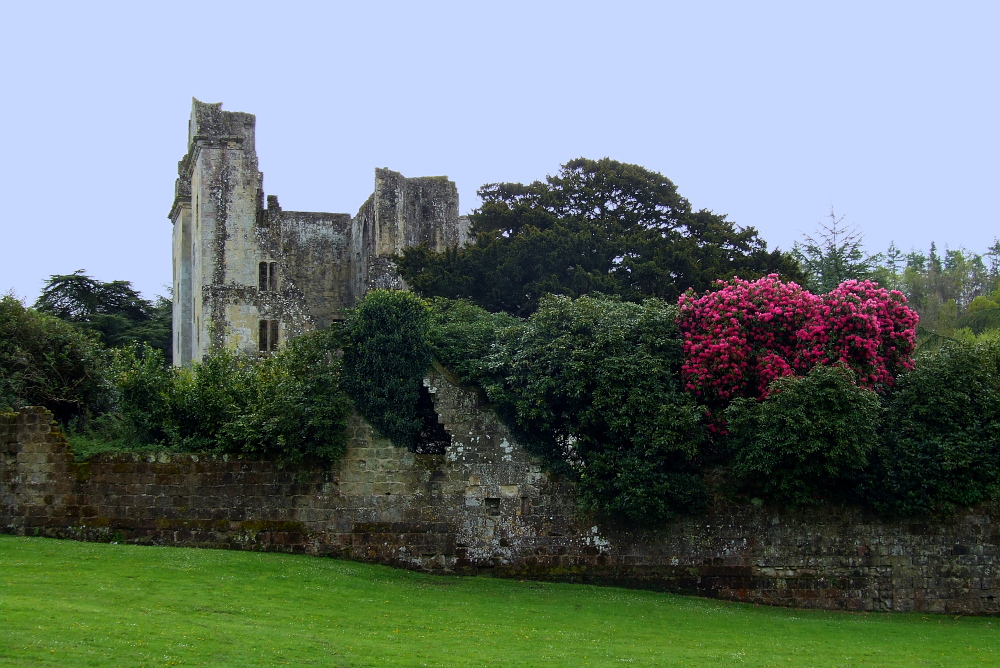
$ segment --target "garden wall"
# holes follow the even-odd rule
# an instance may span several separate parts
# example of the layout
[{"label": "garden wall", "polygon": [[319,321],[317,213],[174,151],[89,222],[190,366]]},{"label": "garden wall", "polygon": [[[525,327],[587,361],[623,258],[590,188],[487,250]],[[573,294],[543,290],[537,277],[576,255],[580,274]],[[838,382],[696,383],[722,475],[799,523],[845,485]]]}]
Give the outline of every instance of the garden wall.
[{"label": "garden wall", "polygon": [[572,485],[551,476],[513,440],[491,412],[480,408],[476,393],[457,388],[436,373],[426,380],[451,441],[444,455],[415,455],[375,436],[364,421],[354,418],[348,455],[335,467],[302,469],[228,455],[114,454],[78,463],[46,410],[32,408],[0,417],[0,532],[150,544],[283,551],[335,556],[439,572],[491,572],[503,576],[601,582],[682,591],[743,601],[830,609],[897,610],[983,614],[1000,612],[1000,554],[995,506],[960,512],[947,521],[886,522],[852,509],[826,508],[792,512],[749,506],[719,505],[703,515],[674,522],[655,533],[619,531],[577,513]]}]

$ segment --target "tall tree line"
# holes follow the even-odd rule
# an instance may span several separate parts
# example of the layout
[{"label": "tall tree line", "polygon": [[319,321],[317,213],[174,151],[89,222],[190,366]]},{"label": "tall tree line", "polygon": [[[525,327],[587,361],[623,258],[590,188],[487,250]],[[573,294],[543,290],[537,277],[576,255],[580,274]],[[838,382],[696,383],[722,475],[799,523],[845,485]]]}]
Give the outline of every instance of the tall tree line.
[{"label": "tall tree line", "polygon": [[867,254],[863,246],[863,236],[856,226],[848,225],[831,210],[828,220],[820,223],[814,235],[804,235],[803,241],[794,245],[793,253],[806,275],[805,286],[817,293],[827,293],[846,279],[873,280],[885,287],[902,292],[920,316],[918,335],[922,343],[933,345],[950,338],[971,338],[1000,328],[1000,240],[996,240],[984,253],[978,253],[961,247],[940,249],[933,241],[927,252],[915,249],[905,252],[892,243],[885,253]]}]

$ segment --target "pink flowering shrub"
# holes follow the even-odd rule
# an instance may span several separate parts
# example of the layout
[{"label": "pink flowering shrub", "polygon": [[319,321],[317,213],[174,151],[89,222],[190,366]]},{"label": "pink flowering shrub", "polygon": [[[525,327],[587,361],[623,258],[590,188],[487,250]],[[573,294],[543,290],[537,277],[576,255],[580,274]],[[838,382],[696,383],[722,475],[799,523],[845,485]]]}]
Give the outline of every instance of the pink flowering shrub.
[{"label": "pink flowering shrub", "polygon": [[881,392],[890,386],[898,372],[912,368],[917,314],[905,305],[906,299],[899,291],[888,291],[869,281],[848,280],[826,295],[814,295],[795,283],[784,283],[774,274],[752,282],[735,278],[728,282],[719,281],[720,288],[699,296],[690,291],[680,299],[679,323],[683,338],[682,377],[686,388],[713,407],[740,397],[766,398],[771,381],[786,376],[803,376],[816,365],[844,365],[857,373],[859,385]]}]

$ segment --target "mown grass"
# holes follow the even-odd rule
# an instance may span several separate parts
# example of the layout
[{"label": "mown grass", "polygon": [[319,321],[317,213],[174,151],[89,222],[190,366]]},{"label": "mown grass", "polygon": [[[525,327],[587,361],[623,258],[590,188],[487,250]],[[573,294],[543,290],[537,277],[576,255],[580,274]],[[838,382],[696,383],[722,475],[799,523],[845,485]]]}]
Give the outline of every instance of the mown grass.
[{"label": "mown grass", "polygon": [[9,666],[313,666],[841,666],[938,666],[999,665],[998,620],[914,614],[857,614],[778,609],[625,589],[480,578],[439,577],[344,561],[289,555],[99,544],[0,536],[0,665]]}]

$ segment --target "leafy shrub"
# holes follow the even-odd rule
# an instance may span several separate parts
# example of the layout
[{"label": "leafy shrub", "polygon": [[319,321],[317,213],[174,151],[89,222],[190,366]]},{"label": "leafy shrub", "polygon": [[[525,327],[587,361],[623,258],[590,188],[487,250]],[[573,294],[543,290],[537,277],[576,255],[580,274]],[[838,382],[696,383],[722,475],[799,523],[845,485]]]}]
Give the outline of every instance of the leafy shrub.
[{"label": "leafy shrub", "polygon": [[415,449],[423,424],[418,415],[418,403],[423,375],[431,365],[432,355],[426,340],[430,314],[426,303],[408,291],[373,290],[368,293],[358,307],[347,315],[343,386],[363,416],[380,432],[398,446]]},{"label": "leafy shrub", "polygon": [[786,376],[771,383],[767,397],[761,401],[749,398],[737,398],[725,411],[733,453],[733,471],[749,490],[756,491],[772,501],[794,504],[816,503],[822,498],[846,498],[850,496],[877,443],[881,407],[879,397],[872,391],[855,385],[853,373],[846,368],[819,365],[801,377]]},{"label": "leafy shrub", "polygon": [[459,377],[462,382],[485,385],[496,376],[498,369],[490,369],[488,362],[489,356],[497,352],[508,333],[524,325],[522,320],[503,312],[492,313],[465,300],[455,300],[436,298],[432,301],[431,318],[427,339],[436,359]]},{"label": "leafy shrub", "polygon": [[767,397],[772,381],[783,376],[803,375],[816,364],[844,364],[857,373],[860,385],[882,391],[890,387],[896,374],[912,367],[912,353],[915,341],[916,313],[905,306],[905,297],[897,291],[889,292],[868,281],[847,281],[826,295],[815,296],[794,283],[783,283],[776,274],[751,282],[736,278],[698,297],[692,291],[681,297],[680,328],[684,335],[685,358],[682,370],[686,388],[717,408],[738,397]]},{"label": "leafy shrub", "polygon": [[221,451],[226,449],[222,442],[223,433],[251,404],[255,364],[252,358],[235,355],[227,351],[218,351],[190,369],[165,366],[161,351],[144,344],[135,344],[117,352],[111,369],[117,395],[116,407],[126,430],[137,442],[158,443],[177,451]]},{"label": "leafy shrub", "polygon": [[258,368],[261,363],[260,358],[236,354],[220,348],[189,369],[177,368],[172,394],[168,400],[173,412],[169,435],[175,448],[187,451],[210,450],[226,451],[233,450],[232,439],[228,438],[234,422],[254,408],[254,400],[260,393],[253,387],[259,380]]},{"label": "leafy shrub", "polygon": [[114,351],[109,376],[115,391],[115,415],[121,422],[105,425],[105,436],[115,440],[124,439],[139,443],[150,443],[167,444],[171,439],[170,434],[176,433],[173,403],[176,376],[183,371],[166,366],[161,352],[145,344],[135,344]]},{"label": "leafy shrub", "polygon": [[340,388],[341,360],[337,353],[340,335],[334,330],[308,333],[290,342],[286,348],[275,355],[258,358],[218,351],[190,369],[164,366],[161,352],[146,345],[129,347],[117,352],[111,375],[116,387],[118,424],[106,426],[106,435],[115,440],[125,438],[136,444],[157,443],[174,450],[253,453],[293,461],[308,459],[331,461],[342,455],[347,443],[345,430],[351,402]]},{"label": "leafy shrub", "polygon": [[921,355],[914,370],[900,377],[898,386],[889,397],[884,443],[880,450],[866,491],[876,508],[903,514],[946,512],[955,507],[970,505],[1000,496],[1000,340],[978,342],[948,342],[937,351]]},{"label": "leafy shrub", "polygon": [[294,339],[278,354],[262,359],[253,369],[248,408],[221,430],[221,446],[231,451],[252,452],[294,461],[305,459],[336,460],[344,454],[347,442],[346,425],[352,406],[350,399],[340,387],[342,362],[339,352],[341,333],[334,328],[306,334]]},{"label": "leafy shrub", "polygon": [[[676,308],[654,299],[637,305],[610,298],[544,296],[537,311],[526,321],[490,314],[471,305],[439,303],[435,322],[444,325],[431,335],[435,352],[447,362],[457,358],[463,379],[482,384],[491,403],[529,449],[544,458],[550,467],[578,479],[578,495],[584,506],[627,521],[654,524],[703,506],[707,497],[695,459],[704,438],[701,409],[680,392],[677,371],[680,360],[680,342],[675,320]],[[475,360],[461,359],[471,353]]]},{"label": "leafy shrub", "polygon": [[45,406],[62,422],[77,418],[85,418],[101,411],[107,402],[107,385],[103,377],[106,353],[98,342],[69,323],[25,307],[19,300],[10,295],[0,296],[0,410],[13,410],[29,405]]}]

